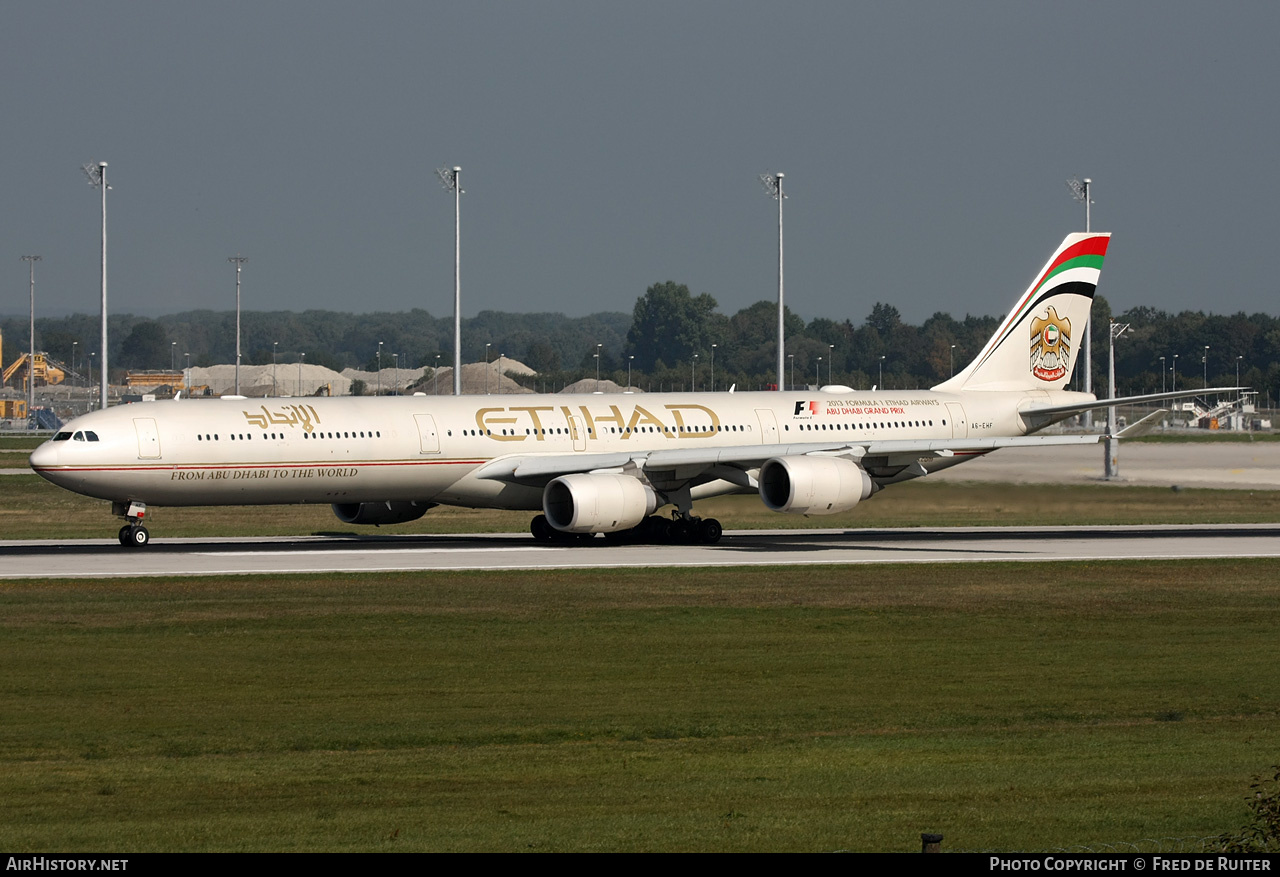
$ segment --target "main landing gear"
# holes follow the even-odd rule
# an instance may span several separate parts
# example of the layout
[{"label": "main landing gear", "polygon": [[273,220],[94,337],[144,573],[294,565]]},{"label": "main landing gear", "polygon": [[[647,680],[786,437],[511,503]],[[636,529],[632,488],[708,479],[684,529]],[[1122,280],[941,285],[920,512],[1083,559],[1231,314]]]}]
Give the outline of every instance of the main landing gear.
[{"label": "main landing gear", "polygon": [[[604,534],[605,541],[614,544],[715,544],[721,539],[723,528],[716,519],[705,519],[677,513],[671,518],[650,515],[634,528]],[[541,542],[554,543],[575,543],[593,540],[596,534],[577,534],[560,531],[551,526],[544,515],[538,515],[532,520],[530,528],[534,538]]]},{"label": "main landing gear", "polygon": [[146,514],[146,503],[134,502],[126,503],[113,503],[112,508],[113,514],[125,518],[126,524],[119,529],[118,538],[121,545],[128,548],[148,546],[150,539],[149,531],[141,523]]}]

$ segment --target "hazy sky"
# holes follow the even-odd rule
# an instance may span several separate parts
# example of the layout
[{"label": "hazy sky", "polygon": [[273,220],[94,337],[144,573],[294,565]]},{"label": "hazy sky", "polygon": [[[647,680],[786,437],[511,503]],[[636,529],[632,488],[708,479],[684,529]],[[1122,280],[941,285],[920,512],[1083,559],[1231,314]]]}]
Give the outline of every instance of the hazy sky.
[{"label": "hazy sky", "polygon": [[1065,233],[1083,229],[1084,213],[1063,182],[1076,174],[1095,180],[1094,229],[1115,233],[1099,289],[1118,309],[1139,303],[1171,310],[1280,311],[1271,259],[1277,247],[1280,3],[1070,3],[368,2],[6,2],[0,49],[6,195],[0,215],[0,313],[27,312],[27,269],[19,256],[37,252],[37,313],[98,312],[99,199],[79,170],[89,160],[107,160],[111,310],[150,314],[234,306],[234,254],[243,252],[245,309],[427,310],[444,316],[452,310],[453,205],[433,169],[462,166],[463,310],[628,311],[649,284],[670,279],[715,296],[726,313],[776,295],[776,208],[756,179],[765,170],[786,172],[787,299],[799,314],[863,320],[875,301],[889,301],[915,322],[936,311],[1002,315]]}]

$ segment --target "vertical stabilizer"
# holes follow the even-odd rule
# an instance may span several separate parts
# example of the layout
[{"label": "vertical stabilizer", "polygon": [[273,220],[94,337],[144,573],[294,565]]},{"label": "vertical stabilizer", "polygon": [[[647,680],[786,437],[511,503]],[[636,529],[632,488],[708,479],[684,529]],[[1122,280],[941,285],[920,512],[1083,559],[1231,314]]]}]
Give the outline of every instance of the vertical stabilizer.
[{"label": "vertical stabilizer", "polygon": [[962,372],[932,389],[942,391],[1064,389],[1070,380],[1111,234],[1076,234],[1068,236],[1038,274],[976,358]]}]

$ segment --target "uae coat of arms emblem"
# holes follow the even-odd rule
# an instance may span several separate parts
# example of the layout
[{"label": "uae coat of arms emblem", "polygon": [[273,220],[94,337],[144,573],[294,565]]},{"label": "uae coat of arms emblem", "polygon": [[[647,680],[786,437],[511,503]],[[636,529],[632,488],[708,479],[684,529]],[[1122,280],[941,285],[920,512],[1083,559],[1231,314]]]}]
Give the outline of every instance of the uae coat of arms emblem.
[{"label": "uae coat of arms emblem", "polygon": [[1054,307],[1049,306],[1043,317],[1036,317],[1031,322],[1030,366],[1033,375],[1043,381],[1050,382],[1058,380],[1066,375],[1069,367],[1071,325],[1069,320],[1059,317]]}]

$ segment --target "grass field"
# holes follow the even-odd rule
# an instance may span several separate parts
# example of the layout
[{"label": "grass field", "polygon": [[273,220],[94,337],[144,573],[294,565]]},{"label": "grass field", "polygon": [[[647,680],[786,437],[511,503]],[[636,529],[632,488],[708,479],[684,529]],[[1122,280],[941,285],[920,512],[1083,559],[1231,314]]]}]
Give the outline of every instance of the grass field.
[{"label": "grass field", "polygon": [[[1280,607],[1280,561],[1164,563],[827,567],[807,569],[473,573],[0,583],[0,848],[17,851],[278,850],[915,850],[922,830],[945,833],[944,848],[1025,850],[1216,834],[1241,827],[1249,778],[1280,760],[1280,682],[1273,668]],[[720,498],[697,507],[732,527],[1261,522],[1280,520],[1280,491],[1172,490],[1133,487],[942,484],[901,484],[841,517],[810,519],[769,514],[755,497]],[[381,529],[345,527],[323,506],[155,510],[155,537],[277,534],[526,531],[531,513],[435,509],[418,523]],[[8,539],[110,537],[119,526],[104,503],[71,495],[32,475],[0,476],[0,523]]]},{"label": "grass field", "polygon": [[1124,440],[1126,444],[1131,442],[1176,444],[1181,443],[1208,443],[1217,442],[1232,443],[1271,442],[1280,441],[1280,432],[1233,432],[1211,431],[1188,431],[1172,433],[1155,433]]},{"label": "grass field", "polygon": [[0,704],[0,847],[12,851],[293,850],[912,850],[921,831],[943,832],[949,849],[1030,849],[1216,834],[1243,824],[1248,778],[1278,760],[1280,680],[1275,672],[1275,632],[1280,623],[1280,562],[1065,563],[1030,573],[1019,565],[732,570],[290,577],[0,584]]}]

